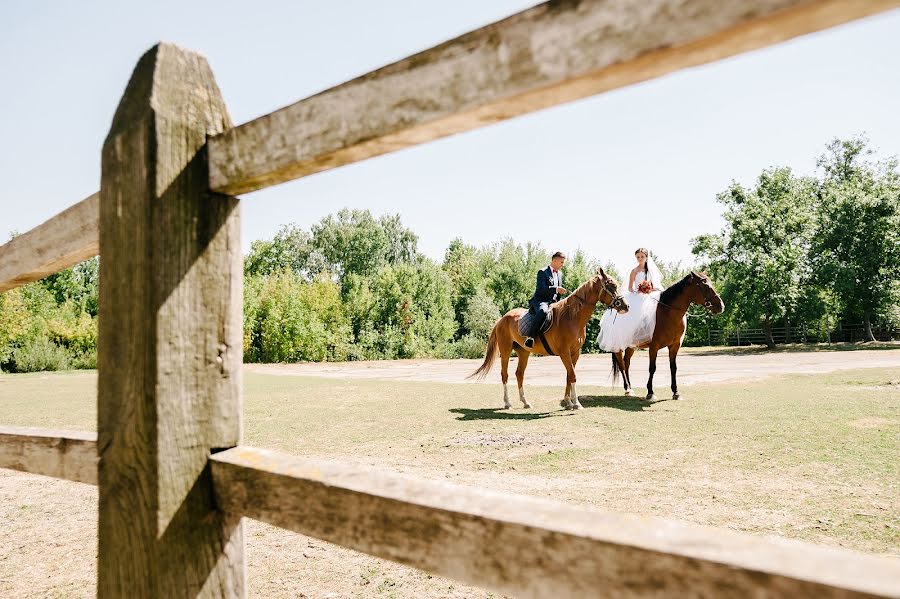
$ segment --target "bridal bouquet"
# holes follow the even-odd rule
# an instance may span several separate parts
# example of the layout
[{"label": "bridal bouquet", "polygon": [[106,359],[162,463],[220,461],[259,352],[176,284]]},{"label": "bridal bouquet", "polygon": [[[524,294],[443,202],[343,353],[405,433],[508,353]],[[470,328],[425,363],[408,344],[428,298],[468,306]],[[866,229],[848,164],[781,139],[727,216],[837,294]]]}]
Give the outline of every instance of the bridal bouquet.
[{"label": "bridal bouquet", "polygon": [[636,290],[641,293],[647,294],[651,293],[653,288],[651,282],[646,280],[640,282]]}]

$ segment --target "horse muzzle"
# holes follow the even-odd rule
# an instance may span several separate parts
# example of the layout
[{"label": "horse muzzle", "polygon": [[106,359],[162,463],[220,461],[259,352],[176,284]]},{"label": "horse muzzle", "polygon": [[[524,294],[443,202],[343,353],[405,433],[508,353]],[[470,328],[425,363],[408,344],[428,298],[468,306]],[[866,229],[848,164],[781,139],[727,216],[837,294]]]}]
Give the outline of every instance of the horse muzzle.
[{"label": "horse muzzle", "polygon": [[711,314],[716,315],[720,314],[724,312],[724,303],[720,300],[715,303],[709,300],[704,301],[704,306]]}]

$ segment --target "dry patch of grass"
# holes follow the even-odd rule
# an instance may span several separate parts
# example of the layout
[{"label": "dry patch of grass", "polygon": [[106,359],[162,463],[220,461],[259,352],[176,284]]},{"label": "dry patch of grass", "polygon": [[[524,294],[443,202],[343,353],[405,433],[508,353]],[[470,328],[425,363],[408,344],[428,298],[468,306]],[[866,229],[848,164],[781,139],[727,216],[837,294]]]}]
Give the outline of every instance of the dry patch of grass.
[{"label": "dry patch of grass", "polygon": [[[529,388],[535,410],[499,410],[501,387],[408,382],[332,380],[250,374],[245,377],[245,443],[307,456],[331,458],[469,485],[534,495],[616,511],[662,516],[760,534],[771,534],[891,555],[900,555],[900,384],[900,368],[841,371],[826,375],[792,375],[751,382],[692,386],[686,400],[648,403],[624,398],[608,387],[580,386],[585,410],[574,414],[558,410],[559,388]],[[0,473],[0,527],[5,533],[0,549],[0,596],[93,596],[96,491],[88,486],[5,472]],[[488,593],[257,523],[247,522],[247,543],[251,594],[270,597],[486,597]],[[82,374],[0,375],[0,423],[91,430],[95,425],[95,376]],[[517,548],[510,548],[508,559],[515,560]]]}]

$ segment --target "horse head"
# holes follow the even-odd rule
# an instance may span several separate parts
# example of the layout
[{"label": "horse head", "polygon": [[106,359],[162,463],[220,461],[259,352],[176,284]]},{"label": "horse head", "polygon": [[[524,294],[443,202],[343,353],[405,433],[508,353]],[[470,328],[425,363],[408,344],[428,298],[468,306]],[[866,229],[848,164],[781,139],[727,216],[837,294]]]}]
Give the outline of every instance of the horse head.
[{"label": "horse head", "polygon": [[692,270],[689,276],[693,295],[690,300],[695,304],[704,306],[711,314],[721,314],[724,310],[724,302],[713,287],[709,278],[705,273],[697,273]]},{"label": "horse head", "polygon": [[606,306],[615,310],[620,314],[626,313],[629,309],[627,302],[618,292],[618,284],[616,280],[608,276],[602,268],[598,268],[594,278],[594,284],[597,288],[597,294],[599,301],[602,301]]}]

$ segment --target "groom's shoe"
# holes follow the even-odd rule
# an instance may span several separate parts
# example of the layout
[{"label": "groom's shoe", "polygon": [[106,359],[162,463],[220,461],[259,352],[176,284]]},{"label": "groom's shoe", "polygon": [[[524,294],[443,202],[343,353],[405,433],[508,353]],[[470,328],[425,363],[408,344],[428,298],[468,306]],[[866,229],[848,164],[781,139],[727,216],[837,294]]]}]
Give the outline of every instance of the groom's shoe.
[{"label": "groom's shoe", "polygon": [[526,348],[530,349],[533,348],[534,344],[534,338],[532,337],[526,337],[524,344]]}]

